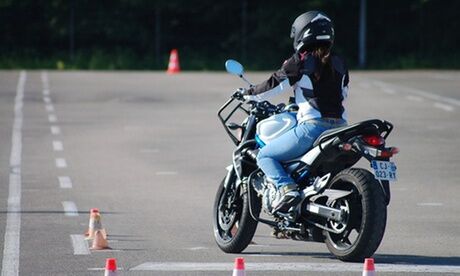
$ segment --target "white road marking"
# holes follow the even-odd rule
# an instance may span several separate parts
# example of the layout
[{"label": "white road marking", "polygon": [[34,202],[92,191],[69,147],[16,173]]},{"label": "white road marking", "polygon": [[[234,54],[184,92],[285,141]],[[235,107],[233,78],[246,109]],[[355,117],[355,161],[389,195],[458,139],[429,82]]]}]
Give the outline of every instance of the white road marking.
[{"label": "white road marking", "polygon": [[66,216],[79,216],[77,207],[75,203],[71,201],[63,201],[62,203],[64,210]]},{"label": "white road marking", "polygon": [[[320,272],[361,272],[363,268],[363,264],[351,263],[246,263],[246,271],[300,271],[305,272],[309,271]],[[225,263],[201,263],[179,262],[148,262],[129,269],[131,271],[232,271],[233,265],[231,262]],[[376,264],[375,268],[377,272],[410,273],[415,273],[419,272],[430,273],[452,273],[459,272],[460,266],[428,265],[393,264]]]},{"label": "white road marking", "polygon": [[442,203],[431,202],[428,202],[424,203],[417,203],[418,206],[436,207],[439,207],[445,205]]},{"label": "white road marking", "polygon": [[53,105],[51,104],[46,104],[45,107],[48,113],[49,112],[54,112],[55,110]]},{"label": "white road marking", "polygon": [[61,131],[59,127],[54,125],[50,127],[51,131],[51,132],[53,135],[57,135],[61,133]]},{"label": "white road marking", "polygon": [[56,158],[55,160],[55,164],[57,168],[66,168],[67,166],[66,160],[63,158]]},{"label": "white road marking", "polygon": [[43,92],[44,97],[45,96],[49,96],[50,94],[50,93],[49,89],[44,89]]},{"label": "white road marking", "polygon": [[178,173],[179,172],[171,171],[159,171],[161,172],[156,172],[156,175],[177,175]]},{"label": "white road marking", "polygon": [[72,243],[74,253],[72,254],[77,255],[88,255],[92,252],[89,249],[89,248],[88,244],[83,235],[70,235]]},{"label": "white road marking", "polygon": [[51,98],[48,96],[44,96],[43,99],[43,101],[47,104],[51,103]]},{"label": "white road marking", "polygon": [[434,107],[441,109],[445,111],[450,112],[454,111],[454,108],[451,106],[446,104],[438,103],[434,103]]},{"label": "white road marking", "polygon": [[365,89],[369,89],[371,85],[369,83],[365,82],[361,82],[360,81],[359,86]]},{"label": "white road marking", "polygon": [[52,142],[53,146],[53,150],[56,151],[63,151],[63,143],[61,141],[55,140]]},{"label": "white road marking", "polygon": [[417,102],[422,102],[423,100],[423,98],[421,97],[411,95],[407,95],[409,96],[406,96],[406,99]]},{"label": "white road marking", "polygon": [[51,115],[48,115],[48,121],[52,123],[57,122],[57,116],[53,114],[49,114]]},{"label": "white road marking", "polygon": [[454,80],[458,78],[455,77],[450,75],[440,74],[436,74],[432,76],[436,79],[445,80]]},{"label": "white road marking", "polygon": [[21,71],[17,85],[14,109],[14,120],[12,130],[12,145],[10,158],[9,191],[7,207],[7,212],[5,232],[1,276],[14,276],[19,275],[20,238],[21,228],[21,188],[22,184],[21,171],[22,145],[23,108],[24,88],[26,80],[26,71]]},{"label": "white road marking", "polygon": [[385,93],[390,94],[391,94],[391,95],[396,93],[394,89],[388,88],[383,87],[383,88],[380,89]]},{"label": "white road marking", "polygon": [[49,80],[48,75],[46,71],[42,71],[41,75],[42,85],[43,83],[43,88],[44,90],[48,90],[49,88]]},{"label": "white road marking", "polygon": [[390,88],[387,86],[381,83],[382,82],[373,81],[372,84],[380,88],[384,93],[392,95],[396,93],[396,91],[394,89]]},{"label": "white road marking", "polygon": [[72,187],[72,182],[70,177],[66,176],[62,176],[58,177],[58,179],[59,182],[60,188],[67,189],[73,188]]},{"label": "white road marking", "polygon": [[188,250],[195,251],[202,250],[206,250],[209,248],[205,247],[193,247],[189,248],[185,248]]},{"label": "white road marking", "polygon": [[381,87],[388,87],[398,89],[396,90],[401,91],[419,96],[436,101],[444,102],[444,103],[452,105],[459,106],[460,108],[460,100],[453,98],[442,96],[425,91],[417,89],[402,86],[391,84],[385,83],[387,82],[378,81],[374,81],[373,83],[380,86]]},{"label": "white road marking", "polygon": [[[105,271],[105,267],[100,267],[102,268],[88,268],[88,271]],[[117,265],[117,271],[122,271],[125,269],[122,267],[118,267]]]}]

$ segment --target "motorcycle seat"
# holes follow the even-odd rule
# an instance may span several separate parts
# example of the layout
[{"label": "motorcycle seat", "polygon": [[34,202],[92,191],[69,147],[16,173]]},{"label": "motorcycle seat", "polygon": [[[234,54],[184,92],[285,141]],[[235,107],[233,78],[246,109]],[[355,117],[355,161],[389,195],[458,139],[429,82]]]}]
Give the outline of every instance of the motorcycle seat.
[{"label": "motorcycle seat", "polygon": [[333,138],[341,134],[344,134],[350,132],[350,134],[355,133],[355,135],[357,131],[362,131],[367,128],[378,129],[379,127],[383,122],[379,120],[368,120],[360,122],[347,126],[330,129],[323,132],[315,141],[313,145],[313,147],[317,146],[320,142],[321,141],[325,141]]},{"label": "motorcycle seat", "polygon": [[342,131],[347,129],[351,126],[343,126],[345,127],[341,127],[330,129],[325,131],[317,138],[313,144],[313,147],[317,146],[321,140],[322,139],[327,136],[329,136],[329,138],[325,140],[327,140],[334,137],[338,134],[342,132]]}]

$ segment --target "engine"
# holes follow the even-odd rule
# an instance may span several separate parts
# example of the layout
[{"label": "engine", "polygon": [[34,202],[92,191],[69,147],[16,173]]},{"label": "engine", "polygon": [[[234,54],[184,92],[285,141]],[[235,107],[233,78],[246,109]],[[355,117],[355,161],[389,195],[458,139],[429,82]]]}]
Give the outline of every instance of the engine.
[{"label": "engine", "polygon": [[272,203],[275,197],[276,191],[274,184],[269,181],[267,181],[265,175],[261,172],[260,171],[252,177],[251,182],[254,188],[257,193],[257,196],[262,198],[262,207],[263,209],[267,214],[271,214],[272,208]]}]

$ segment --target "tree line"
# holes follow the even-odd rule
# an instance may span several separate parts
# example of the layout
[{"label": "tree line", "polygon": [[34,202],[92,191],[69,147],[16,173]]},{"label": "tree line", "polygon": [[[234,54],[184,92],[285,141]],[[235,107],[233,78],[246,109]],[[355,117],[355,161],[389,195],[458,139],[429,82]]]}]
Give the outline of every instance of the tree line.
[{"label": "tree line", "polygon": [[[140,69],[165,69],[171,48],[178,48],[182,68],[187,70],[206,70],[223,69],[223,62],[228,58],[240,59],[248,69],[261,70],[270,70],[279,66],[285,58],[292,54],[292,42],[289,36],[292,22],[300,14],[309,10],[322,10],[334,20],[336,33],[334,51],[345,57],[351,68],[358,65],[358,37],[360,0],[316,0],[304,1],[246,0],[222,1],[200,0],[94,0],[0,0],[0,68]],[[367,68],[374,69],[401,68],[460,68],[459,31],[460,19],[457,14],[460,7],[460,1],[450,0],[367,0],[366,15],[366,30]]]}]

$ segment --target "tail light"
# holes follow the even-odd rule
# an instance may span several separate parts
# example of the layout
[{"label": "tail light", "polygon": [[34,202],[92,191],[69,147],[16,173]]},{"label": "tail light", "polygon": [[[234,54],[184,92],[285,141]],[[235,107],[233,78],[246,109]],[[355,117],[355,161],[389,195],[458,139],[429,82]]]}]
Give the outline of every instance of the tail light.
[{"label": "tail light", "polygon": [[389,158],[398,153],[399,153],[399,148],[395,147],[391,147],[381,151],[380,152],[379,150],[377,155],[380,156],[378,157]]},{"label": "tail light", "polygon": [[383,145],[385,142],[384,138],[378,135],[363,135],[362,138],[367,144],[375,147]]}]

